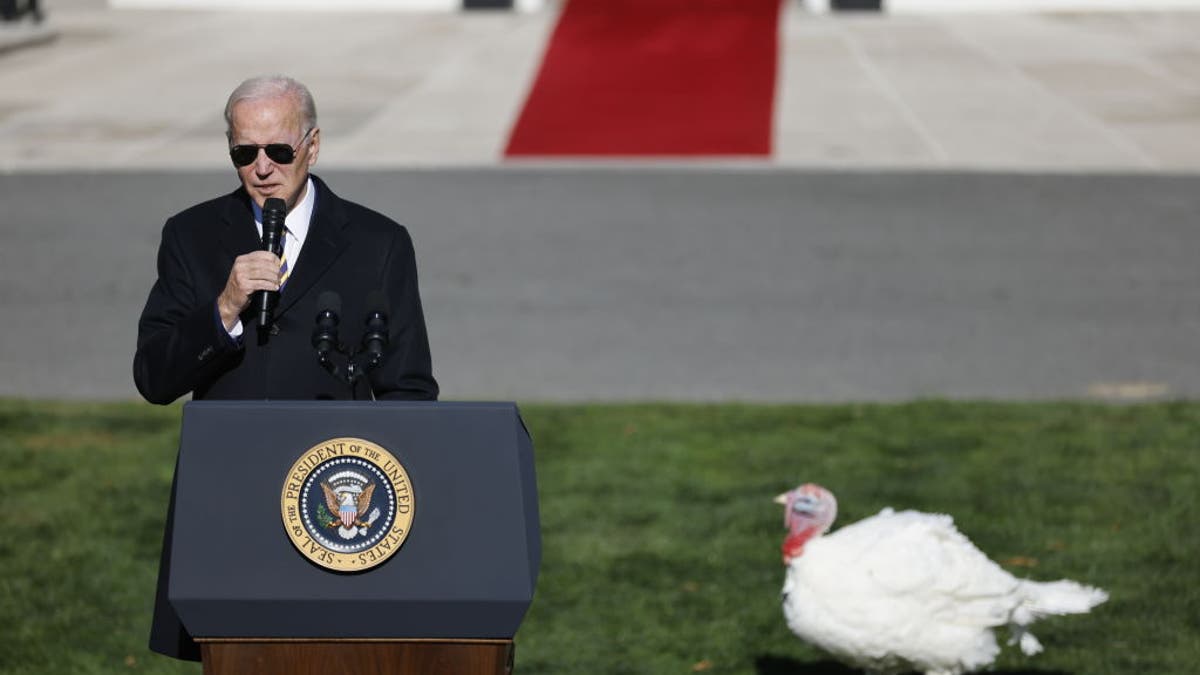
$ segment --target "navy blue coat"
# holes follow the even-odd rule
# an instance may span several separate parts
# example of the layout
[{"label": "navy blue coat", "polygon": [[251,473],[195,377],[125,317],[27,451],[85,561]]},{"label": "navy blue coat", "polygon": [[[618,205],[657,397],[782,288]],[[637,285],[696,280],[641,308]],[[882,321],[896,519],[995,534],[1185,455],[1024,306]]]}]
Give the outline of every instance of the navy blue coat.
[{"label": "navy blue coat", "polygon": [[[248,195],[243,189],[187,209],[166,222],[158,255],[158,275],[139,321],[133,376],[139,392],[151,403],[167,404],[190,392],[195,399],[315,400],[320,399],[383,399],[436,400],[439,390],[433,375],[412,243],[406,229],[383,215],[338,197],[315,175],[316,198],[311,226],[293,272],[280,294],[273,328],[260,337],[253,305],[240,316],[245,330],[241,341],[231,340],[217,317],[215,303],[226,282],[235,257],[261,248]],[[352,391],[319,366],[311,341],[319,294],[330,289],[342,298],[341,340],[349,345],[361,340],[369,293],[382,289],[388,301],[389,341],[383,362]],[[167,601],[174,504],[174,486],[166,525],[150,645],[154,651],[178,658],[197,660],[200,652]]]}]

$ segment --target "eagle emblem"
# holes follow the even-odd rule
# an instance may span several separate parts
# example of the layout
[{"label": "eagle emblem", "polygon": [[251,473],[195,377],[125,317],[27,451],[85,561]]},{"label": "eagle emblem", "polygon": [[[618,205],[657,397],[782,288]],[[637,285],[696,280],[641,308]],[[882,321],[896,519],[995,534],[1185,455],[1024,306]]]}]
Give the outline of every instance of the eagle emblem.
[{"label": "eagle emblem", "polygon": [[299,457],[288,473],[282,489],[280,505],[284,528],[300,553],[317,565],[340,572],[365,571],[387,560],[405,541],[413,521],[414,496],[407,472],[396,456],[378,444],[360,438],[344,437],[330,439],[312,447]]},{"label": "eagle emblem", "polygon": [[380,514],[379,508],[375,509],[361,519],[359,514],[366,514],[370,508],[372,495],[375,489],[375,483],[368,483],[366,477],[353,472],[344,472],[334,477],[331,481],[320,483],[325,499],[325,504],[332,517],[328,524],[329,529],[336,528],[338,535],[347,540],[366,533]]}]

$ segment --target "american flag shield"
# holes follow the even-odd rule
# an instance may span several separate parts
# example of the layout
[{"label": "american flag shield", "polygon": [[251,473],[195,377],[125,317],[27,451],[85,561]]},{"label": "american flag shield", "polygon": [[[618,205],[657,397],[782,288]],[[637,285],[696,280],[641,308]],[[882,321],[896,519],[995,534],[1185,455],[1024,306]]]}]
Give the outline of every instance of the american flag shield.
[{"label": "american flag shield", "polygon": [[357,516],[357,508],[353,505],[341,505],[339,511],[340,518],[346,527],[352,527]]}]

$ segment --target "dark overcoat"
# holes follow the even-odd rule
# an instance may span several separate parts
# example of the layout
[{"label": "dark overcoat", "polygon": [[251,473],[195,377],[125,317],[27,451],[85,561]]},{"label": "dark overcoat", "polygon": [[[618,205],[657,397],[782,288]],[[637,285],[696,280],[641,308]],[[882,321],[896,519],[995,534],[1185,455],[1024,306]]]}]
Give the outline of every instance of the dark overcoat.
[{"label": "dark overcoat", "polygon": [[[149,402],[167,404],[190,392],[195,399],[299,400],[368,398],[420,400],[436,400],[439,388],[433,377],[412,242],[406,229],[383,215],[336,196],[320,178],[312,177],[317,192],[309,231],[292,273],[280,294],[272,329],[259,331],[253,305],[240,316],[245,330],[241,340],[231,340],[218,318],[215,301],[225,286],[235,257],[261,248],[249,197],[243,189],[187,209],[166,221],[158,254],[158,275],[140,319],[133,373],[138,390]],[[340,334],[343,342],[355,345],[362,337],[369,293],[382,290],[387,300],[389,339],[384,361],[352,391],[319,366],[311,340],[319,294],[335,290],[342,299]],[[150,645],[154,651],[178,658],[197,660],[200,652],[167,601],[175,494],[173,484],[164,537]]]}]

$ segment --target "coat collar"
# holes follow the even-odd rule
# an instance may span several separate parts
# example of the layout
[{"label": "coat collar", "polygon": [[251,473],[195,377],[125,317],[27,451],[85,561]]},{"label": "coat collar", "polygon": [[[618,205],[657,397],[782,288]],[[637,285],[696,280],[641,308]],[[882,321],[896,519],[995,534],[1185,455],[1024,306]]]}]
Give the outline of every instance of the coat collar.
[{"label": "coat collar", "polygon": [[[295,264],[295,272],[291,275],[281,294],[276,316],[280,316],[296,303],[324,275],[350,242],[344,231],[349,221],[342,201],[317,175],[311,175],[316,192],[316,201],[309,231],[300,254]],[[225,225],[220,237],[222,246],[235,257],[260,248],[262,243],[257,234],[250,199],[244,188],[239,188],[228,198],[224,216]]]}]

